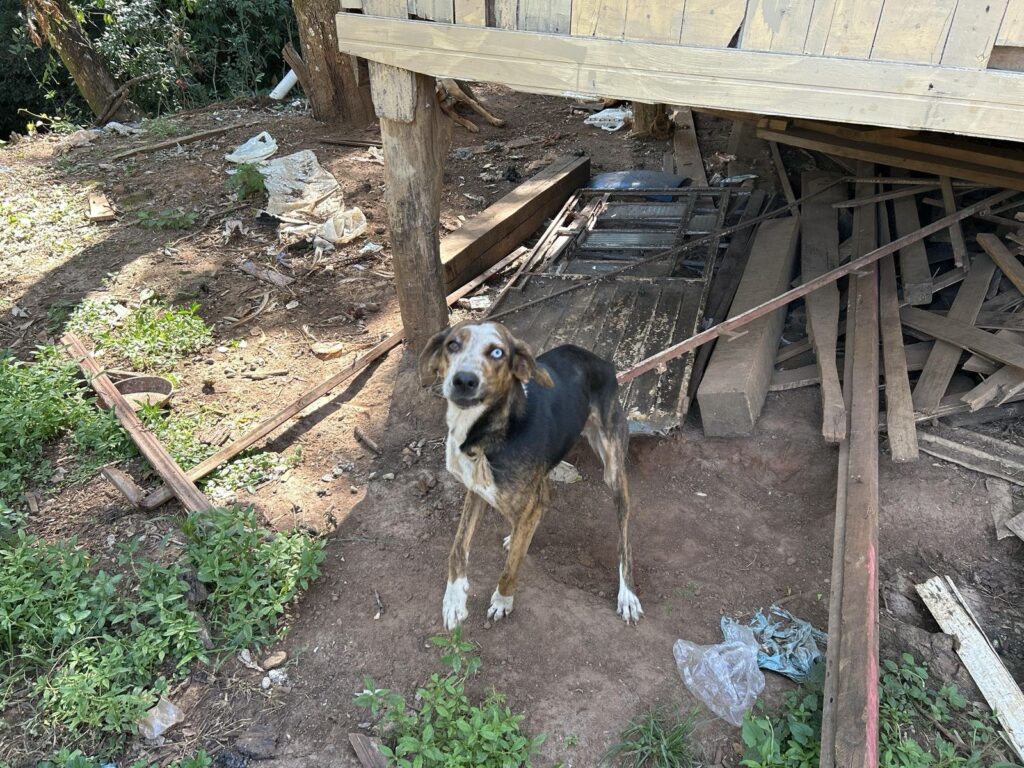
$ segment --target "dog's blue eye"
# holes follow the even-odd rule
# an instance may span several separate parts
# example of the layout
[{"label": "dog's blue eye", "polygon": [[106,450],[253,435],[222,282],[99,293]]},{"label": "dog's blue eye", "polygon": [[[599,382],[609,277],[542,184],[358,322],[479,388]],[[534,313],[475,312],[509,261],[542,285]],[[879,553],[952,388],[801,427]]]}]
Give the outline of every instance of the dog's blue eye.
[{"label": "dog's blue eye", "polygon": [[503,350],[499,348],[494,348],[490,353],[490,355],[493,359],[498,360],[502,358],[504,354]]}]

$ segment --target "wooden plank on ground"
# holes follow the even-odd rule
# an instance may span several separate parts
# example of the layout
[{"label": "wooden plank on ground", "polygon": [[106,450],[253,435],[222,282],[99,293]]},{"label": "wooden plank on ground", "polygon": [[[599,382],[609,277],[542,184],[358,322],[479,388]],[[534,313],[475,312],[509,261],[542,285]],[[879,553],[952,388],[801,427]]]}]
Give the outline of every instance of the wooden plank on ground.
[{"label": "wooden plank on ground", "polygon": [[362,768],[388,768],[388,761],[378,748],[380,742],[363,734],[357,733],[350,733],[348,736],[350,744],[355,752]]},{"label": "wooden plank on ground", "polygon": [[[528,92],[555,94],[590,94],[655,103],[677,103],[684,92],[688,106],[903,128],[936,130],[1018,141],[1024,139],[1024,94],[1014,73],[823,57],[809,61],[804,55],[584,38],[376,17],[363,14],[339,14],[338,30],[339,51],[445,78],[490,81]],[[950,173],[964,179],[974,176]]]},{"label": "wooden plank on ground", "polygon": [[89,194],[88,202],[89,208],[87,215],[88,221],[101,222],[116,220],[116,214],[107,197],[104,193],[96,191]]},{"label": "wooden plank on ground", "polygon": [[[896,462],[912,461],[918,459],[918,451],[913,401],[909,382],[908,365],[899,313],[899,303],[894,256],[887,256],[879,262],[879,313],[884,365],[886,408],[886,427],[892,459]],[[887,243],[890,239],[889,222],[883,206],[880,224],[882,240]]]},{"label": "wooden plank on ground", "polygon": [[568,156],[560,159],[466,222],[464,226],[444,238],[439,245],[447,290],[451,290],[479,274],[508,254],[541,226],[545,219],[555,214],[576,188],[586,184],[590,175],[590,159]]},{"label": "wooden plank on ground", "polygon": [[[954,256],[955,267],[959,268],[965,265],[967,258],[967,250],[960,221],[950,226],[949,232]],[[947,175],[940,178],[942,197],[946,214],[956,213],[957,207],[951,180]]]},{"label": "wooden plank on ground", "polygon": [[884,3],[870,54],[871,59],[935,64],[939,63],[952,22],[957,0],[902,0],[898,2]]},{"label": "wooden plank on ground", "polygon": [[[730,436],[751,434],[764,403],[786,311],[780,310],[765,316],[748,325],[740,337],[718,343],[697,392],[704,432],[710,436]],[[783,291],[792,277],[799,229],[798,220],[792,217],[764,222],[756,234],[744,273],[729,314],[734,316]]]},{"label": "wooden plank on ground", "polygon": [[[773,374],[772,381],[769,387],[769,392],[783,391],[817,385],[821,383],[816,363],[795,368],[785,369],[776,369]],[[905,361],[908,372],[920,371],[924,366],[930,353],[933,342],[918,342],[904,345]],[[839,362],[845,364],[845,356]]]},{"label": "wooden plank on ground", "polygon": [[1019,260],[996,235],[987,233],[977,235],[977,241],[1002,272],[1019,291],[1024,295],[1024,268]]},{"label": "wooden plank on ground", "polygon": [[930,455],[986,475],[1006,481],[1018,486],[1024,486],[1024,451],[1014,445],[980,433],[956,427],[940,427],[923,430],[919,433],[921,450]]},{"label": "wooden plank on ground", "polygon": [[1024,695],[1000,659],[949,577],[937,576],[917,586],[917,591],[944,632],[956,638],[957,653],[1002,726],[1019,759],[1024,760]]},{"label": "wooden plank on ground", "polygon": [[170,494],[178,498],[186,510],[193,512],[202,512],[210,509],[213,505],[181,468],[149,428],[140,419],[131,404],[117,389],[82,342],[75,334],[68,331],[61,340],[68,355],[78,363],[90,384],[102,400],[113,412],[141,453],[153,469],[166,483]]},{"label": "wooden plank on ground", "polygon": [[982,69],[986,68],[1008,5],[1008,0],[959,0],[956,9],[940,61],[942,66]]},{"label": "wooden plank on ground", "polygon": [[692,112],[689,107],[675,107],[673,122],[675,126],[672,148],[674,173],[681,176],[691,179],[691,186],[698,187],[708,187],[708,180],[695,129]]},{"label": "wooden plank on ground", "polygon": [[960,348],[1018,368],[1024,368],[1024,347],[1013,343],[970,325],[958,322],[927,311],[905,306],[901,311],[902,322],[906,325],[938,340],[946,341]]},{"label": "wooden plank on ground", "polygon": [[[899,254],[900,264],[900,271],[904,300],[911,305],[927,305],[931,303],[933,292],[933,282],[924,241],[918,241],[900,250]],[[916,198],[902,198],[893,201],[894,216],[896,235],[900,237],[921,228]]]},{"label": "wooden plank on ground", "polygon": [[748,0],[746,14],[738,43],[741,49],[793,53],[803,52],[814,3],[803,0]]},{"label": "wooden plank on ground", "polygon": [[[808,334],[813,344],[821,383],[822,411],[822,434],[827,442],[839,442],[846,437],[847,416],[836,364],[840,299],[838,286],[833,283],[806,297]],[[839,175],[820,171],[805,171],[801,178],[801,195],[821,192],[803,204],[801,212],[801,271],[803,280],[810,279],[835,268],[839,263],[839,240],[837,211],[832,205],[846,197],[844,186],[832,184]],[[865,241],[857,244],[865,247],[861,252],[872,250],[876,245]]]},{"label": "wooden plank on ground", "polygon": [[740,28],[745,14],[746,0],[686,0],[683,10],[682,24],[679,42],[685,45],[701,45],[724,48],[728,46]]},{"label": "wooden plank on ground", "polygon": [[839,652],[828,660],[834,664],[835,700],[831,710],[834,720],[834,753],[822,755],[822,765],[865,768],[877,766],[878,714],[877,682],[878,678],[878,412],[879,342],[877,268],[874,264],[851,279],[851,301],[855,303],[851,374],[845,385],[851,389],[848,472],[846,483],[846,515],[843,548],[842,596],[839,614],[841,627]]},{"label": "wooden plank on ground", "polygon": [[[936,407],[945,393],[962,355],[962,347],[940,341],[934,347],[931,356],[914,389],[913,400],[915,409],[926,414]],[[963,324],[973,324],[984,300],[994,274],[995,266],[991,260],[982,255],[974,260],[972,267],[960,288],[946,319]],[[910,312],[909,306],[903,312]],[[987,335],[984,331],[977,332]]]}]

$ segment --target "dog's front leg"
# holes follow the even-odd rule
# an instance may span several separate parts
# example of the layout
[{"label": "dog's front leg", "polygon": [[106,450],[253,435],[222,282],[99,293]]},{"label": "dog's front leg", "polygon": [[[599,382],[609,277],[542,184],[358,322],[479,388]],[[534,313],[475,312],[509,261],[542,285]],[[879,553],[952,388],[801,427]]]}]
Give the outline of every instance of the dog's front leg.
[{"label": "dog's front leg", "polygon": [[546,481],[530,493],[529,499],[513,522],[513,528],[508,547],[508,552],[505,565],[496,589],[492,596],[488,614],[488,618],[496,621],[510,614],[513,607],[514,595],[517,585],[519,569],[531,542],[536,529],[542,517],[547,499],[547,490]]},{"label": "dog's front leg", "polygon": [[487,502],[472,491],[467,491],[456,535],[451,548],[449,559],[447,588],[444,595],[442,611],[445,629],[453,630],[469,615],[466,605],[469,586],[467,577],[469,553],[473,535],[480,516],[487,506]]}]

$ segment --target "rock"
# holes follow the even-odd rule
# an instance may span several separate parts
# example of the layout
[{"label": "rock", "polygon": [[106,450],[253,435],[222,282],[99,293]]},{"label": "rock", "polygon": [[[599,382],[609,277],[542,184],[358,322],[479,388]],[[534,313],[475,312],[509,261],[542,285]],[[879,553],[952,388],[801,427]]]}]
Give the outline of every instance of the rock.
[{"label": "rock", "polygon": [[268,656],[263,660],[262,665],[266,670],[270,670],[275,669],[281,666],[286,662],[288,657],[286,651],[278,651]]},{"label": "rock", "polygon": [[921,620],[921,614],[916,604],[911,599],[900,592],[887,588],[883,591],[884,603],[890,613],[899,620],[916,626],[920,624]]},{"label": "rock", "polygon": [[235,741],[235,750],[245,757],[255,759],[268,759],[274,757],[277,752],[277,735],[267,726],[258,724],[253,726]]},{"label": "rock", "polygon": [[261,688],[268,691],[271,686],[271,680],[269,676],[264,676],[261,681]]},{"label": "rock", "polygon": [[243,756],[234,750],[229,749],[220,752],[214,760],[214,764],[219,768],[247,768],[248,764],[248,760]]},{"label": "rock", "polygon": [[285,685],[288,681],[288,676],[286,671],[281,669],[271,669],[267,676],[272,684],[276,686]]},{"label": "rock", "polygon": [[797,557],[789,557],[786,561],[786,565],[788,566],[792,566],[796,565],[797,561]]},{"label": "rock", "polygon": [[395,475],[392,471],[382,474],[381,479],[385,481],[390,481],[395,479]]}]

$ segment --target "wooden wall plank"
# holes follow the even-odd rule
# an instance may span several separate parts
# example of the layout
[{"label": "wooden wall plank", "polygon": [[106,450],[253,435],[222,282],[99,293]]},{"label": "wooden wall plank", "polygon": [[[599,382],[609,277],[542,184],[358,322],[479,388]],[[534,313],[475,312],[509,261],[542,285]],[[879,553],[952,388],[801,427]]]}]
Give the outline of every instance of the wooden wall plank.
[{"label": "wooden wall plank", "polygon": [[341,51],[439,76],[495,82],[533,93],[597,95],[656,103],[676,103],[684,92],[691,107],[725,108],[735,111],[906,128],[917,128],[1024,141],[1024,89],[1019,75],[1001,71],[972,70],[836,58],[817,58],[811,67],[803,55],[773,54],[727,49],[599,40],[381,18],[347,13],[338,31]]},{"label": "wooden wall plank", "polygon": [[683,44],[716,47],[727,47],[743,23],[746,6],[746,0],[685,0],[679,42]]},{"label": "wooden wall plank", "polygon": [[454,4],[455,22],[460,24],[483,27],[487,26],[486,19],[487,17],[486,0],[454,0]]},{"label": "wooden wall plank", "polygon": [[986,68],[1008,5],[1008,0],[959,0],[941,59],[941,65],[983,69]]},{"label": "wooden wall plank", "polygon": [[1005,13],[998,33],[996,42],[998,46],[1017,47],[1024,47],[1024,0],[1010,0]]},{"label": "wooden wall plank", "polygon": [[813,0],[748,0],[745,18],[740,36],[739,47],[745,50],[754,50],[793,53],[803,52],[813,9]]},{"label": "wooden wall plank", "polygon": [[808,54],[857,58],[869,58],[883,4],[883,0],[825,0],[815,2],[803,51]]},{"label": "wooden wall plank", "polygon": [[544,32],[569,35],[570,31],[572,12],[572,0],[519,0],[517,29],[525,31]]},{"label": "wooden wall plank", "polygon": [[413,12],[420,18],[442,23],[452,23],[455,19],[455,10],[453,0],[415,0],[415,9]]},{"label": "wooden wall plank", "polygon": [[888,0],[883,6],[870,56],[870,59],[939,64],[958,0]]},{"label": "wooden wall plank", "polygon": [[571,31],[572,35],[613,39],[622,39],[625,31],[627,5],[619,0],[574,0],[572,8]]},{"label": "wooden wall plank", "polygon": [[493,4],[494,26],[499,29],[510,30],[515,30],[518,22],[518,0],[488,0],[488,2]]},{"label": "wooden wall plank", "polygon": [[680,37],[683,17],[683,0],[630,0],[625,3],[626,13],[624,34],[626,39],[644,41],[677,43]]}]

